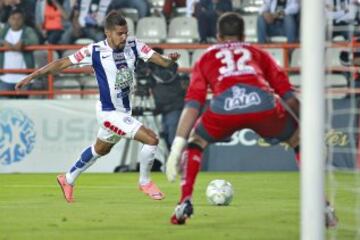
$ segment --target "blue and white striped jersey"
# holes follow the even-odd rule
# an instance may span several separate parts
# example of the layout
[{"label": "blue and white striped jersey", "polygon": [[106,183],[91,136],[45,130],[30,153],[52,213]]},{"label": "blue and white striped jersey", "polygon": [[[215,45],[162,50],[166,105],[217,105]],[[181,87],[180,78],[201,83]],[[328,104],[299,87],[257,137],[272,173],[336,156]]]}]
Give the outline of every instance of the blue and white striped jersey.
[{"label": "blue and white striped jersey", "polygon": [[70,61],[74,64],[85,66],[87,65],[91,65],[95,73],[99,88],[101,107],[103,111],[108,111],[117,110],[125,112],[131,112],[131,105],[130,98],[135,85],[135,73],[134,75],[136,60],[139,58],[146,61],[153,55],[154,51],[149,46],[133,37],[128,37],[124,49],[114,50],[111,48],[106,40],[91,44],[82,48],[69,57]]}]

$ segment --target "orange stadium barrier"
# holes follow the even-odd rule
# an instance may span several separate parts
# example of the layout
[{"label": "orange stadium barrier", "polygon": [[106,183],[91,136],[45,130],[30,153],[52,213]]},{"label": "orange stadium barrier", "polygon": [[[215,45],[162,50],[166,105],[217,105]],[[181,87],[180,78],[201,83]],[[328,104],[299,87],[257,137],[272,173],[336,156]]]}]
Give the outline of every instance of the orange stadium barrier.
[{"label": "orange stadium barrier", "polygon": [[[79,94],[81,95],[96,94],[98,90],[91,90],[87,89],[81,90],[54,90],[54,78],[53,74],[48,74],[48,90],[24,90],[19,92],[9,91],[0,91],[0,95],[46,95],[51,100],[56,94]],[[297,72],[301,71],[299,67],[290,67],[288,55],[290,49],[300,48],[299,44],[278,43],[274,44],[254,44],[261,48],[279,48],[283,50],[283,56],[284,70],[289,73]],[[48,52],[48,62],[53,61],[53,52],[56,51],[73,50],[81,48],[84,45],[32,45],[24,48],[24,51],[44,50]],[[150,46],[154,48],[156,47],[164,49],[183,49],[188,50],[205,49],[211,45],[205,44],[150,44]],[[92,74],[93,70],[89,67],[81,67],[83,68],[71,69],[66,69],[61,73],[68,74],[66,73],[77,74]],[[335,48],[341,48],[345,47],[351,49],[356,47],[360,47],[360,44],[348,42],[331,43],[328,47]],[[328,72],[354,72],[360,69],[357,67],[332,67],[327,69]],[[37,69],[0,69],[0,74],[7,73],[30,73]],[[191,72],[191,68],[179,68],[179,72],[186,73]],[[330,93],[344,92],[344,89],[340,89],[332,88],[334,89],[329,89]],[[348,89],[350,93],[360,93],[360,90],[354,89]],[[8,50],[3,47],[0,47],[0,51]]]}]

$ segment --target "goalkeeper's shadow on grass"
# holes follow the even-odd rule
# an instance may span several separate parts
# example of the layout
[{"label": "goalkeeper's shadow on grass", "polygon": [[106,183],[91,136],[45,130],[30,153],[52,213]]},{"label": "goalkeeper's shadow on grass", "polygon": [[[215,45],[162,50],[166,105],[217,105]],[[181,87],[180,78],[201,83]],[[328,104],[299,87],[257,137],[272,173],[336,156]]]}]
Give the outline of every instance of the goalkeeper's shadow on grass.
[{"label": "goalkeeper's shadow on grass", "polygon": [[[139,172],[140,168],[140,164],[138,162],[135,169],[130,169],[132,168],[128,165],[119,165],[114,168],[113,172],[116,173],[133,172]],[[151,169],[152,172],[162,172],[161,168],[162,168],[163,165],[161,161],[157,159],[155,159],[153,165]]]}]

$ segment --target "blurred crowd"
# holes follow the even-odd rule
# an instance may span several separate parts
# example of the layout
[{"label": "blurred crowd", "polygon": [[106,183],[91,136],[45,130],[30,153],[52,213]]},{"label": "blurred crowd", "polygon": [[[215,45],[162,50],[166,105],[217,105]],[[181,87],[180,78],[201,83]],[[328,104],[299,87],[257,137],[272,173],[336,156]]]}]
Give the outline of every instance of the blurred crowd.
[{"label": "blurred crowd", "polygon": [[[198,34],[198,43],[212,43],[216,41],[216,21],[222,13],[230,11],[238,11],[244,16],[246,28],[253,28],[256,36],[254,41],[260,43],[266,43],[278,41],[294,43],[299,41],[300,28],[301,0],[0,0],[0,46],[5,46],[11,51],[0,51],[0,68],[7,69],[19,69],[34,68],[34,58],[32,52],[21,51],[24,46],[36,44],[83,44],[89,42],[80,42],[79,39],[85,39],[95,42],[104,39],[103,24],[105,15],[112,10],[121,10],[125,16],[136,24],[143,17],[154,16],[165,19],[168,26],[172,18],[179,16],[191,17],[196,19]],[[325,14],[327,22],[326,27],[328,40],[337,39],[341,41],[349,40],[354,36],[358,35],[359,15],[359,0],[326,0]],[[16,82],[24,76],[23,74],[2,74],[0,78],[0,90],[11,90]],[[249,15],[254,19],[252,25],[246,20]]]},{"label": "blurred crowd", "polygon": [[[144,17],[153,16],[164,17],[168,24],[172,17],[180,15],[196,17],[198,27],[200,43],[214,42],[216,37],[216,20],[223,13],[229,11],[239,11],[245,15],[254,14],[258,15],[256,24],[257,42],[264,43],[272,41],[273,37],[285,37],[287,42],[297,42],[299,37],[300,9],[301,11],[300,0],[0,0],[0,24],[2,30],[0,38],[3,42],[10,25],[10,15],[15,10],[22,11],[23,27],[31,28],[36,33],[39,43],[62,44],[74,44],[78,38],[91,39],[96,42],[104,38],[103,23],[105,15],[112,10],[120,10],[131,17],[135,16],[135,22]],[[344,40],[348,40],[355,31],[353,26],[357,26],[359,22],[358,0],[326,0],[326,16],[329,23],[328,36],[335,37],[339,36]],[[252,12],[245,10],[249,5],[253,5]]]}]

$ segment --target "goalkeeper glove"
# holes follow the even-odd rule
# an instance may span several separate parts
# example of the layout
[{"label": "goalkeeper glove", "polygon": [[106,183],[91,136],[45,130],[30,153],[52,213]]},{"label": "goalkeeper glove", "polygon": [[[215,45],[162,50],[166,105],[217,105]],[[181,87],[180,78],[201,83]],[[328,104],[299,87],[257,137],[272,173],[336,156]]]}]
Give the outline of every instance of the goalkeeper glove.
[{"label": "goalkeeper glove", "polygon": [[172,144],[170,153],[167,159],[166,168],[166,173],[168,181],[173,182],[176,180],[176,177],[179,171],[179,162],[181,155],[183,149],[186,144],[186,139],[182,137],[176,136]]}]

